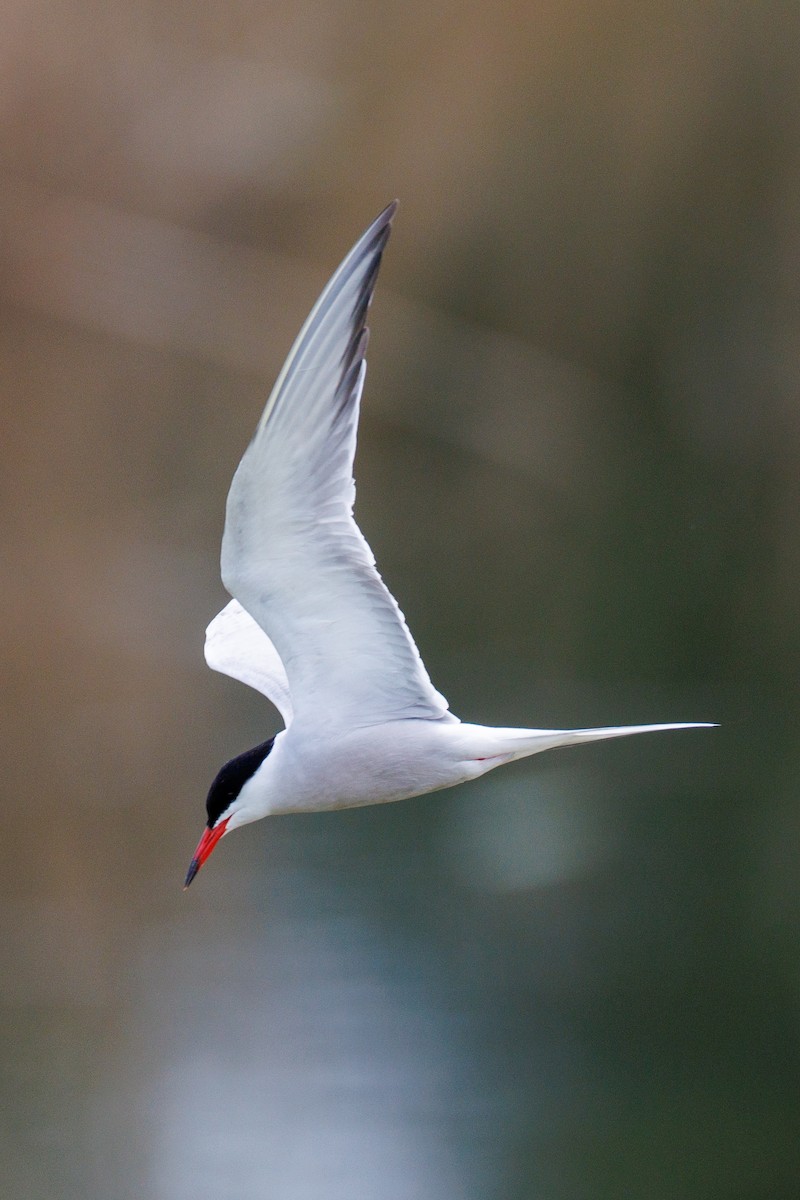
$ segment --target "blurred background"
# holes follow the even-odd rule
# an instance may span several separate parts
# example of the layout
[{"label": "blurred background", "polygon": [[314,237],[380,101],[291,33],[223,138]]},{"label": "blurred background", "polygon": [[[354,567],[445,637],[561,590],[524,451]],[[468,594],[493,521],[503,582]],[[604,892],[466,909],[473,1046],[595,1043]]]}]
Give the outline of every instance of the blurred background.
[{"label": "blurred background", "polygon": [[[3,765],[0,1136],[4,1196],[93,1200],[619,1200],[779,1200],[796,1196],[800,1156],[800,1028],[798,743],[800,108],[800,8],[795,4],[615,2],[376,4],[12,1],[4,7],[0,101]],[[180,890],[218,766],[280,727],[265,700],[203,666],[203,628],[225,601],[217,562],[227,486],[288,348],[325,280],[367,223],[396,194],[402,203],[378,287],[359,449],[357,514],[438,685],[461,717],[488,723],[561,727],[706,718],[723,728],[570,750],[520,763],[467,787],[395,806],[265,821],[226,841],[188,894]]]}]

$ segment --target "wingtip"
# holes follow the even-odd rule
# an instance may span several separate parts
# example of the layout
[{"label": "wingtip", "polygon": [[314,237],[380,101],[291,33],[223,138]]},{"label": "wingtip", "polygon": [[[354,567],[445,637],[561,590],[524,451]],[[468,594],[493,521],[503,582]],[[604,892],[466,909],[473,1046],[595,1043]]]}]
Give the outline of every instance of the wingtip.
[{"label": "wingtip", "polygon": [[386,231],[387,235],[390,230],[399,205],[399,200],[395,198],[380,212],[373,223],[372,228],[373,232]]}]

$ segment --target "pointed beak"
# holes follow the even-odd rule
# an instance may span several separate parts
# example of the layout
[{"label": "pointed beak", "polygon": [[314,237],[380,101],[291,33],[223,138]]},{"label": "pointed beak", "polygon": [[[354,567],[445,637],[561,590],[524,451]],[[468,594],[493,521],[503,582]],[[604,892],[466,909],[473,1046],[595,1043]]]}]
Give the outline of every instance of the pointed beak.
[{"label": "pointed beak", "polygon": [[191,861],[187,874],[184,886],[184,891],[188,888],[196,875],[225,833],[229,818],[218,823],[214,828],[206,828],[198,844]]}]

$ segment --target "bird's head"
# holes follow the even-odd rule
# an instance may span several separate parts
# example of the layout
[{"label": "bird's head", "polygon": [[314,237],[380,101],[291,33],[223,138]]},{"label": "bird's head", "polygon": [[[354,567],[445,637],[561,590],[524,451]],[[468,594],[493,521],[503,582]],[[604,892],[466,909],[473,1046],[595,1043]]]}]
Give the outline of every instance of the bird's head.
[{"label": "bird's head", "polygon": [[272,738],[231,760],[223,766],[212,783],[206,802],[207,824],[192,858],[184,885],[187,888],[223,836],[235,828],[263,816],[264,812],[258,805],[253,803],[247,786],[272,749],[275,739]]}]

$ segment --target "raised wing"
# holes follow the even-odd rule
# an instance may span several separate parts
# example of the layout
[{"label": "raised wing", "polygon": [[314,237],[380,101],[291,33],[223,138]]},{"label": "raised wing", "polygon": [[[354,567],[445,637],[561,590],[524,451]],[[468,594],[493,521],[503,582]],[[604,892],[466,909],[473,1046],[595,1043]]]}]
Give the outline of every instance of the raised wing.
[{"label": "raised wing", "polygon": [[373,556],[352,515],[355,492],[353,468],[360,397],[365,376],[366,316],[396,205],[392,204],[376,219],[335,272],[306,321],[279,376],[253,438],[235,474],[228,498],[222,553],[222,577],[227,588],[271,639],[286,669],[296,721],[307,721],[316,728],[365,726],[403,718],[439,719],[447,715],[447,703],[432,685],[399,608],[375,569]]},{"label": "raised wing", "polygon": [[279,655],[273,644],[261,628],[236,600],[232,600],[212,621],[207,628],[204,651],[207,664],[213,669],[230,676],[260,691],[280,712],[287,727],[292,722],[293,712],[287,676]]}]

